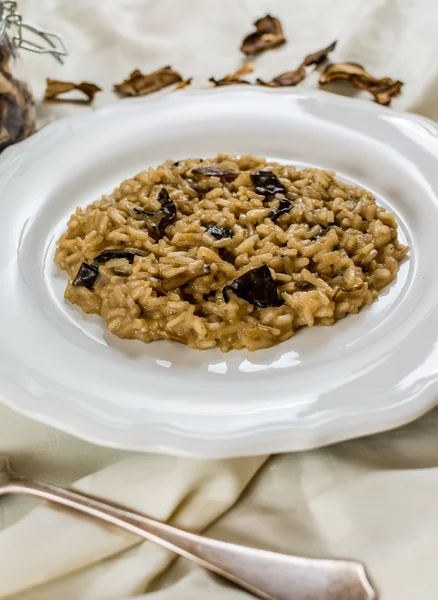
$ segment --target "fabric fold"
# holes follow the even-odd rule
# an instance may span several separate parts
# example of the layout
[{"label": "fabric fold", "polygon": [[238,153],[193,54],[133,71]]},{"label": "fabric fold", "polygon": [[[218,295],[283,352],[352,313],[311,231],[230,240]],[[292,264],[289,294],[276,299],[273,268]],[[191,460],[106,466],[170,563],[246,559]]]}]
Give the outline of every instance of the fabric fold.
[{"label": "fabric fold", "polygon": [[[0,599],[19,594],[19,598],[59,598],[61,591],[57,588],[61,585],[63,600],[89,597],[94,599],[119,598],[126,594],[125,585],[132,593],[132,586],[138,585],[141,591],[174,560],[174,554],[123,530],[100,523],[67,510],[46,505],[42,505],[0,534]],[[118,462],[77,482],[73,488],[192,532],[201,532],[234,504],[266,459],[262,457],[235,459],[224,461],[209,461],[144,454]],[[64,577],[71,580],[68,586],[57,580]],[[81,596],[83,585],[87,590],[88,596]],[[100,563],[88,572],[85,568]],[[53,581],[54,594],[50,590]]]}]

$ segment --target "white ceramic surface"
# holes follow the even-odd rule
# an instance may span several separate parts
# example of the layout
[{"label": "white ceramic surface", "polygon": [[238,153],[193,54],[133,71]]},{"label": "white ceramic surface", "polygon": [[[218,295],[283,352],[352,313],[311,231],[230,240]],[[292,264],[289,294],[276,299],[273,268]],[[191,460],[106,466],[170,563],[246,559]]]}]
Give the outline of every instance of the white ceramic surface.
[{"label": "white ceramic surface", "polygon": [[[370,102],[342,98],[329,93],[235,87],[163,94],[152,99],[125,100],[93,114],[54,123],[28,140],[3,153],[0,159],[0,399],[20,412],[97,443],[127,449],[218,457],[302,450],[395,427],[418,417],[436,404],[438,368],[438,262],[435,255],[438,232],[438,127],[425,119],[379,107]],[[76,205],[85,205],[109,191],[125,177],[170,158],[214,156],[217,152],[258,154],[273,159],[334,169],[343,178],[372,190],[382,204],[397,211],[401,239],[412,247],[409,258],[403,262],[397,279],[372,306],[328,328],[304,329],[277,347],[252,353],[237,350],[224,355],[217,350],[201,352],[165,340],[148,345],[119,339],[105,331],[101,318],[86,315],[62,299],[66,280],[53,263],[54,245]]]}]

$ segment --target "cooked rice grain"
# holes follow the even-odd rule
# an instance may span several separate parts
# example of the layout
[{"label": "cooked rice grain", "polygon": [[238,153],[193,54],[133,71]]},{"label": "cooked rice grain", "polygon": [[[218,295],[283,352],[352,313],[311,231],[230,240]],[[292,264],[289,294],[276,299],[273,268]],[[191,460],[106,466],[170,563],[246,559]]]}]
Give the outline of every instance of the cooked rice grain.
[{"label": "cooked rice grain", "polygon": [[[401,261],[410,248],[399,244],[394,214],[377,205],[372,193],[358,187],[347,185],[336,179],[333,172],[307,168],[301,170],[247,155],[240,158],[220,153],[214,160],[188,159],[175,163],[168,161],[155,169],[151,168],[123,182],[113,193],[83,209],[79,207],[69,221],[67,230],[59,240],[55,261],[70,277],[64,297],[88,313],[101,314],[109,330],[120,337],[149,342],[165,338],[202,350],[218,346],[224,352],[234,349],[254,350],[271,346],[289,338],[300,326],[329,325],[375,300],[380,290],[395,278]],[[268,264],[284,303],[281,307],[259,308],[231,293],[229,303],[224,302],[222,289],[248,270]],[[176,220],[158,241],[149,234],[145,218],[135,212],[134,208],[152,212],[161,209],[157,196],[163,186],[178,209]],[[132,265],[125,259],[117,258],[99,266],[99,275],[92,290],[72,284],[83,261],[89,263],[106,248],[139,252]],[[280,179],[288,193],[265,198],[256,193],[250,173],[269,169]],[[211,165],[240,171],[235,181],[191,174],[192,168]],[[190,268],[199,270],[200,260],[206,266],[205,273],[164,293],[162,283],[172,277],[184,277]],[[286,197],[292,201],[292,209],[273,222],[268,215]],[[233,236],[218,240],[205,230],[211,226],[232,228]]]}]

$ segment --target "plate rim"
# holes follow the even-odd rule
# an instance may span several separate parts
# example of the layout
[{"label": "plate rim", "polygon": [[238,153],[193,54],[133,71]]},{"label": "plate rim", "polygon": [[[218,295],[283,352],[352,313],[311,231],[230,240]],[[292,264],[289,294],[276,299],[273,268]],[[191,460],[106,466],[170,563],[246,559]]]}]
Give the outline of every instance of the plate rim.
[{"label": "plate rim", "polygon": [[[211,445],[211,437],[193,437],[193,430],[184,432],[169,429],[167,438],[161,424],[152,424],[155,433],[164,440],[161,444],[154,439],[144,440],[141,444],[115,440],[114,436],[92,433],[97,423],[92,414],[80,415],[78,422],[74,423],[71,416],[75,411],[71,408],[63,407],[71,417],[61,421],[47,413],[45,404],[28,390],[21,389],[28,399],[16,401],[0,390],[0,401],[17,412],[94,444],[126,450],[146,452],[162,452],[190,456],[202,456],[208,458],[222,458],[266,453],[248,450],[254,443],[249,440],[261,435],[266,428],[253,426],[250,431],[239,430],[240,442],[235,441],[228,447],[218,451],[217,443],[229,441],[229,435],[218,439],[206,450],[206,440]],[[318,424],[311,430],[307,430],[306,436],[292,444],[282,438],[272,452],[284,452],[305,450],[396,428],[420,417],[438,404],[438,381],[422,387],[409,402],[404,402],[395,409],[380,411],[378,419],[359,420],[351,430],[351,422],[344,428],[339,426],[341,420],[349,420],[349,415],[337,416]],[[152,97],[124,99],[120,102],[104,106],[83,115],[75,115],[52,122],[31,137],[5,150],[0,159],[0,172],[22,155],[23,148],[31,151],[32,145],[37,146],[42,140],[67,127],[104,117],[138,105],[176,103],[180,95],[164,92]],[[320,90],[272,89],[245,88],[244,94],[270,95],[282,95],[305,99],[314,98],[325,103],[340,105],[355,105],[368,112],[389,115],[408,121],[426,124],[438,134],[438,124],[423,116],[389,109],[359,98],[351,98]],[[183,90],[184,97],[225,94],[241,94],[243,90],[232,88]],[[273,422],[268,427],[276,430],[278,437],[280,431],[287,431],[287,437],[302,432],[302,425],[293,427],[293,421],[284,421],[281,428]],[[114,428],[100,423],[99,427],[109,433],[114,432]],[[86,428],[78,423],[87,420],[89,424]],[[32,409],[29,404],[36,401],[38,408]]]}]

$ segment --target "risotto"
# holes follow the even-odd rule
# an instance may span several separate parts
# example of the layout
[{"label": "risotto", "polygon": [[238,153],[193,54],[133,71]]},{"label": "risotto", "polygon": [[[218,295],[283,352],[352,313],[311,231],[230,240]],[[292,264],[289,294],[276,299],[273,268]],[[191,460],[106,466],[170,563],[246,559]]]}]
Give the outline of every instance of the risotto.
[{"label": "risotto", "polygon": [[395,216],[377,204],[371,192],[340,182],[331,171],[282,165],[253,156],[220,155],[213,159],[189,159],[176,162],[168,161],[126,180],[111,194],[76,212],[69,220],[67,229],[58,242],[55,261],[70,276],[64,297],[88,313],[101,315],[112,333],[122,338],[136,339],[147,342],[166,338],[201,350],[218,346],[223,351],[245,348],[251,350],[269,347],[289,338],[302,326],[329,325],[373,302],[380,291],[396,277],[399,264],[410,248],[398,242]]}]

